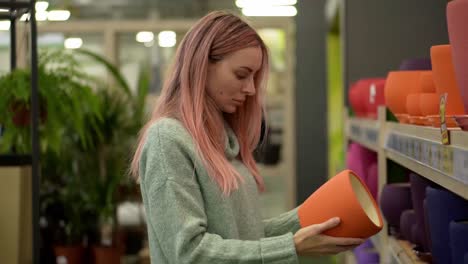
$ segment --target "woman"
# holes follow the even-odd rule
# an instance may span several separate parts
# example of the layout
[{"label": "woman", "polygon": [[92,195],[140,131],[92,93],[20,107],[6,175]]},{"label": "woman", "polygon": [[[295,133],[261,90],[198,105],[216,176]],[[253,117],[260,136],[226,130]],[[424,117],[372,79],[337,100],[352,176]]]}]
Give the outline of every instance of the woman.
[{"label": "woman", "polygon": [[202,18],[186,35],[180,44],[175,59],[175,63],[151,119],[143,129],[132,164],[132,173],[140,182],[142,196],[147,216],[149,243],[152,263],[297,263],[297,255],[316,255],[333,254],[350,249],[362,243],[362,239],[328,237],[320,233],[339,224],[339,219],[332,219],[326,222],[300,229],[299,222],[296,209],[264,222],[260,219],[258,193],[263,190],[264,185],[252,155],[260,135],[264,86],[268,69],[268,54],[264,43],[252,28],[236,16],[223,12],[213,12]]}]

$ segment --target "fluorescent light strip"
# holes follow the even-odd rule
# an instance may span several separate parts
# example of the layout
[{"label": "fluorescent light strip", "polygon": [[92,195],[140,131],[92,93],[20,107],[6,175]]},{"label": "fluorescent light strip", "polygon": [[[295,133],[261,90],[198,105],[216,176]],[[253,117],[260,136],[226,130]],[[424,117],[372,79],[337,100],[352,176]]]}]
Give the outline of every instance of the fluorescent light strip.
[{"label": "fluorescent light strip", "polygon": [[36,2],[35,6],[36,12],[41,12],[46,11],[49,6],[49,3],[45,1],[39,1],[37,2]]},{"label": "fluorescent light strip", "polygon": [[145,31],[140,31],[142,32],[138,32],[136,36],[136,41],[139,42],[143,43],[150,42],[154,40],[154,36],[153,32]]},{"label": "fluorescent light strip", "polygon": [[69,19],[71,14],[70,11],[66,10],[52,10],[48,12],[48,14],[47,19],[50,21],[65,21]]},{"label": "fluorescent light strip", "polygon": [[160,47],[174,47],[176,44],[176,33],[173,31],[161,31],[158,35],[158,43]]},{"label": "fluorescent light strip", "polygon": [[35,19],[36,17],[36,21],[46,21],[48,19],[48,15],[49,15],[47,11],[44,11],[40,12],[36,12]]},{"label": "fluorescent light strip", "polygon": [[268,7],[264,7],[260,8],[256,7],[247,7],[242,9],[242,13],[246,16],[283,16],[288,17],[295,16],[297,13],[297,9],[293,6],[272,6]]},{"label": "fluorescent light strip", "polygon": [[68,38],[64,41],[64,45],[66,49],[77,49],[81,47],[83,43],[82,39],[80,38]]},{"label": "fluorescent light strip", "polygon": [[258,7],[261,6],[265,7],[266,6],[282,6],[295,5],[297,2],[297,0],[236,0],[236,6],[240,8],[252,7],[254,6]]}]

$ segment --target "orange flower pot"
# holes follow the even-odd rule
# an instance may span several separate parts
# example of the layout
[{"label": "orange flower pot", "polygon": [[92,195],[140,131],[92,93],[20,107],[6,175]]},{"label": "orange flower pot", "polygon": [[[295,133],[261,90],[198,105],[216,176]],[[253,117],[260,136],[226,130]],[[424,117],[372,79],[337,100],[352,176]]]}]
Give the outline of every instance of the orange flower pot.
[{"label": "orange flower pot", "polygon": [[435,83],[434,82],[433,75],[432,71],[428,71],[421,74],[420,85],[421,85],[421,89],[423,93],[435,93],[436,91]]},{"label": "orange flower pot", "polygon": [[421,92],[420,78],[422,73],[429,72],[427,71],[393,71],[389,73],[385,85],[384,94],[385,92],[385,101],[387,106],[390,110],[397,117],[399,121],[403,123],[406,120],[403,120],[403,115],[407,115],[406,103],[406,99],[408,94]]},{"label": "orange flower pot", "polygon": [[422,116],[438,115],[439,111],[439,96],[435,93],[421,93],[419,99],[419,103]]},{"label": "orange flower pot", "polygon": [[406,107],[407,111],[410,116],[420,116],[422,115],[420,107],[420,93],[416,93],[414,94],[409,94],[407,97],[406,103]]},{"label": "orange flower pot", "polygon": [[436,91],[439,96],[444,93],[448,94],[446,110],[447,115],[464,115],[464,107],[459,88],[456,81],[454,67],[452,59],[452,54],[451,45],[438,45],[431,47],[431,55],[433,74],[434,80],[436,87]]},{"label": "orange flower pot", "polygon": [[355,173],[350,170],[344,170],[331,179],[323,185],[306,200],[298,209],[298,214],[301,226],[303,227],[324,222],[334,217],[339,217],[341,221],[340,225],[332,229],[326,231],[324,234],[337,237],[348,237],[367,238],[379,232],[383,226],[383,222],[381,212],[367,187],[364,183]]}]

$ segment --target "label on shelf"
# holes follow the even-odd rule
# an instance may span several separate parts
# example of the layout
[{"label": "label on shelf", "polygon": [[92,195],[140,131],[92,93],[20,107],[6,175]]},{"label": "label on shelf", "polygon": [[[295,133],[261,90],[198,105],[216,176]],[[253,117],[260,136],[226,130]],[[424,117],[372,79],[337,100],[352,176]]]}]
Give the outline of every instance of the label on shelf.
[{"label": "label on shelf", "polygon": [[371,127],[363,126],[357,123],[351,122],[349,131],[351,138],[352,138],[358,141],[364,142],[370,145],[374,145],[376,148],[378,145],[378,129],[376,128]]}]

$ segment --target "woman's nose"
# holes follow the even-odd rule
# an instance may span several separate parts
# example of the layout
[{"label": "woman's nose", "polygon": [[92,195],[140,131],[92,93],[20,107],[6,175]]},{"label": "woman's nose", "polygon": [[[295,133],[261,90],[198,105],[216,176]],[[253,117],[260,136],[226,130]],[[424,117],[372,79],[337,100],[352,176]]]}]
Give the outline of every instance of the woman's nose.
[{"label": "woman's nose", "polygon": [[255,86],[254,79],[252,78],[244,85],[243,90],[243,92],[250,96],[255,95],[256,89],[255,91]]}]

